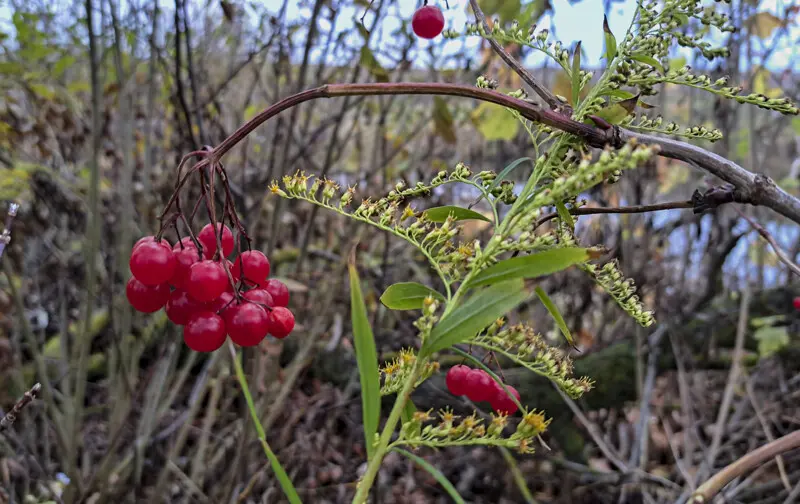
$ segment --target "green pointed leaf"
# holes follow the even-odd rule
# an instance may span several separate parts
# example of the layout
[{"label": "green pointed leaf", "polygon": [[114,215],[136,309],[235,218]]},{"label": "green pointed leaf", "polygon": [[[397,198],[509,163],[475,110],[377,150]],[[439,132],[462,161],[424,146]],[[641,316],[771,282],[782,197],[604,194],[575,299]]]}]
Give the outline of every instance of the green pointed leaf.
[{"label": "green pointed leaf", "polygon": [[371,327],[369,322],[360,284],[360,280],[353,255],[351,257],[348,265],[349,271],[351,298],[351,314],[354,342],[361,386],[362,404],[362,412],[366,444],[369,460],[374,456],[374,439],[378,430],[380,415],[380,379],[375,341]]},{"label": "green pointed leaf", "polygon": [[472,288],[487,285],[492,285],[514,279],[529,279],[551,274],[565,269],[575,264],[587,261],[589,257],[588,249],[569,247],[552,249],[537,253],[513,258],[501,261],[478,273],[468,284]]},{"label": "green pointed leaf", "polygon": [[613,125],[619,124],[624,119],[632,113],[638,103],[639,95],[636,95],[631,98],[615,103],[602,109],[595,113],[595,115]]},{"label": "green pointed leaf", "polygon": [[401,422],[405,423],[413,419],[413,415],[417,412],[417,408],[411,399],[409,398],[406,402],[401,415]]},{"label": "green pointed leaf", "polygon": [[580,85],[581,77],[580,79],[581,59],[581,42],[579,41],[576,45],[572,63],[571,75],[572,93],[572,105],[577,107],[580,93]]},{"label": "green pointed leaf", "polygon": [[553,318],[559,328],[570,346],[575,348],[574,340],[563,318],[558,309],[541,287],[536,287],[535,292]]},{"label": "green pointed leaf", "polygon": [[525,161],[534,162],[532,158],[527,157],[523,157],[516,160],[512,162],[503,169],[497,176],[490,186],[487,192],[491,192],[491,190],[498,186],[502,180],[506,179],[510,173]]},{"label": "green pointed leaf", "polygon": [[445,298],[440,293],[422,284],[414,282],[403,282],[390,285],[380,298],[381,302],[388,308],[394,310],[410,310],[421,309],[425,298],[430,295],[439,300],[444,302]]},{"label": "green pointed leaf", "polygon": [[420,352],[420,357],[424,357],[457,344],[471,339],[488,326],[511,310],[528,297],[529,293],[524,287],[524,283],[521,279],[496,284],[477,292],[441,320],[433,329],[426,342]]},{"label": "green pointed leaf", "polygon": [[400,448],[392,448],[392,450],[405,456],[417,464],[435,478],[448,494],[455,504],[464,504],[465,502],[451,482],[437,469],[432,465],[420,457],[412,453]]},{"label": "green pointed leaf", "polygon": [[491,222],[491,219],[479,213],[472,210],[456,206],[442,206],[428,209],[424,211],[425,216],[432,222],[445,222],[450,215],[452,215],[456,221],[465,220],[481,220]]},{"label": "green pointed leaf", "polygon": [[448,144],[455,144],[457,139],[454,127],[454,120],[445,100],[438,96],[434,96],[434,103],[433,120],[437,134],[443,138]]},{"label": "green pointed leaf", "polygon": [[636,95],[632,93],[621,89],[610,89],[603,93],[604,96],[606,96],[623,99],[628,99]]},{"label": "green pointed leaf", "polygon": [[556,202],[556,207],[559,217],[569,228],[574,228],[574,220],[572,216],[564,204],[560,202]]},{"label": "green pointed leaf", "polygon": [[608,66],[617,54],[617,43],[615,38],[609,26],[607,16],[604,16],[603,27],[604,33],[605,35],[606,53],[605,55],[607,60],[606,64]]},{"label": "green pointed leaf", "polygon": [[657,60],[651,56],[643,53],[635,53],[630,55],[631,58],[642,63],[649,65],[658,70],[662,73],[664,72],[663,65]]}]

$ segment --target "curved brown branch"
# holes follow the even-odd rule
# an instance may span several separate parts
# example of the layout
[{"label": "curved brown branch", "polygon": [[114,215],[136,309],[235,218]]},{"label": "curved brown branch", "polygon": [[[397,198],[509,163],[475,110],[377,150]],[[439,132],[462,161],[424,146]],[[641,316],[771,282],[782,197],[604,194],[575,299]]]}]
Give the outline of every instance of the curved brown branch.
[{"label": "curved brown branch", "polygon": [[[619,207],[595,207],[569,208],[569,214],[574,215],[613,214],[625,214],[646,213],[665,210],[693,208],[694,205],[692,201],[675,201],[656,204]],[[558,216],[557,212],[542,215],[537,221],[536,228]]]},{"label": "curved brown branch", "polygon": [[723,487],[736,478],[781,454],[800,447],[800,429],[763,446],[751,452],[724,468],[700,486],[692,495],[690,504],[702,504],[710,502],[713,498]]},{"label": "curved brown branch", "polygon": [[312,89],[287,97],[262,111],[230,135],[209,154],[214,160],[218,160],[257,127],[272,117],[299,104],[315,99],[350,96],[401,95],[435,95],[464,97],[490,102],[515,110],[528,119],[579,137],[591,147],[603,147],[608,145],[617,148],[632,140],[640,143],[660,146],[659,155],[682,161],[709,172],[734,186],[734,202],[765,206],[800,224],[800,200],[785,192],[766,176],[750,172],[737,164],[718,155],[696,146],[667,138],[637,133],[615,127],[608,129],[597,128],[574,120],[559,113],[495,91],[466,85],[443,83],[401,83],[371,83],[331,84]]}]

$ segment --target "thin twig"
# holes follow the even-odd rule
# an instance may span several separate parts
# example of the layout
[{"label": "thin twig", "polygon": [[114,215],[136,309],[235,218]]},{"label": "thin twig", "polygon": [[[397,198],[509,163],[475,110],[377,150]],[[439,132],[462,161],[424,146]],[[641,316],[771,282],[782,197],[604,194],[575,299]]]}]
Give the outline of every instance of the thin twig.
[{"label": "thin twig", "polygon": [[[744,383],[746,391],[754,410],[768,441],[774,441],[775,438],[769,425],[757,401],[751,379],[746,379]],[[775,458],[779,471],[780,477],[783,484],[787,491],[791,491],[792,487],[787,474],[783,457],[778,454]]]},{"label": "thin twig", "polygon": [[[623,214],[644,213],[667,210],[693,208],[693,201],[675,201],[656,204],[619,207],[592,207],[570,208],[568,212],[572,215],[613,214]],[[536,223],[536,228],[558,216],[558,212],[552,212],[539,218]]]},{"label": "thin twig", "polygon": [[800,266],[793,262],[786,252],[779,245],[771,233],[753,219],[737,208],[739,215],[743,218],[769,243],[779,260],[785,264],[792,272],[799,276],[800,276]]},{"label": "thin twig", "polygon": [[3,230],[0,234],[0,258],[2,258],[5,249],[11,240],[11,229],[13,221],[17,214],[19,206],[17,203],[10,203],[7,214]]},{"label": "thin twig", "polygon": [[41,383],[36,383],[30,390],[25,393],[21,399],[17,402],[7,414],[0,419],[0,432],[11,427],[17,419],[23,409],[37,398],[41,390]]}]

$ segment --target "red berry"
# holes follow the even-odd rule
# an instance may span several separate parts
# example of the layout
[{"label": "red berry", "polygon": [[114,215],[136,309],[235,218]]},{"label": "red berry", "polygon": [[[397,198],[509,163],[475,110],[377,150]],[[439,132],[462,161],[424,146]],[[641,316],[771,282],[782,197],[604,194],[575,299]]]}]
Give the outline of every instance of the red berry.
[{"label": "red berry", "polygon": [[154,286],[148,286],[144,284],[135,277],[131,277],[126,286],[126,297],[133,308],[140,312],[147,313],[152,313],[157,311],[164,307],[168,300],[170,295],[169,285],[165,283]]},{"label": "red berry", "polygon": [[223,316],[227,308],[231,306],[233,299],[233,294],[227,291],[222,293],[219,297],[208,303],[206,305],[209,310],[215,313],[217,313]]},{"label": "red berry", "polygon": [[173,246],[173,251],[182,250],[186,248],[197,248],[195,244],[189,236],[183,238]]},{"label": "red berry", "polygon": [[274,308],[273,308],[269,314],[269,333],[279,339],[283,339],[291,333],[295,325],[295,319],[293,314],[289,309],[279,306]]},{"label": "red berry", "polygon": [[472,402],[480,402],[489,400],[492,397],[494,380],[482,369],[471,369],[466,376],[466,395]]},{"label": "red berry", "polygon": [[206,311],[193,314],[184,327],[183,334],[185,344],[191,349],[198,352],[212,352],[220,348],[225,342],[227,336],[224,320],[218,315]]},{"label": "red berry", "polygon": [[417,10],[413,16],[412,21],[412,27],[415,34],[421,38],[432,39],[438,36],[443,30],[445,23],[444,17],[442,12],[438,7],[426,5]]},{"label": "red berry", "polygon": [[272,297],[275,306],[287,307],[289,303],[289,292],[287,286],[282,282],[275,279],[267,281],[263,287]]},{"label": "red berry", "polygon": [[263,289],[253,289],[242,294],[244,298],[252,302],[270,307],[274,307],[275,305],[274,301],[270,293]]},{"label": "red berry", "polygon": [[209,302],[214,300],[219,297],[226,289],[229,284],[228,280],[223,268],[218,262],[211,260],[205,260],[192,264],[185,282],[186,291],[197,301],[202,302]]},{"label": "red berry", "polygon": [[134,245],[132,249],[133,250],[134,250],[140,245],[144,243],[152,242],[156,241],[154,236],[147,236],[140,238]]},{"label": "red berry", "polygon": [[196,301],[183,290],[176,290],[170,293],[169,298],[165,306],[165,310],[169,320],[178,325],[185,325],[193,314],[198,312],[207,310],[206,306]]},{"label": "red berry", "polygon": [[793,300],[793,306],[795,309],[796,310],[800,310],[800,297],[795,297]]},{"label": "red berry", "polygon": [[174,249],[173,255],[175,256],[176,262],[175,272],[170,282],[175,287],[178,289],[185,289],[190,267],[201,260],[200,254],[194,246],[189,247]]},{"label": "red berry", "polygon": [[446,375],[446,385],[448,389],[453,395],[460,396],[464,395],[468,392],[466,377],[471,370],[468,366],[462,365],[456,365],[449,369]]},{"label": "red berry", "polygon": [[[514,414],[518,409],[517,404],[512,400],[501,386],[496,382],[494,382],[494,389],[492,397],[489,400],[491,406],[496,412],[508,415]],[[506,386],[511,394],[519,401],[520,399],[520,395],[514,387],[506,384]]]},{"label": "red berry", "polygon": [[165,241],[160,243],[150,241],[142,243],[136,248],[132,252],[129,264],[131,272],[139,281],[146,285],[157,285],[169,282],[174,274],[176,265],[176,261],[170,246]]},{"label": "red berry", "polygon": [[234,305],[227,309],[224,317],[228,334],[233,342],[244,347],[251,347],[259,344],[266,336],[270,327],[270,318],[265,309],[253,303],[241,303],[243,304]]},{"label": "red berry", "polygon": [[244,277],[248,284],[261,285],[268,278],[270,271],[270,264],[268,259],[262,252],[255,250],[242,252],[237,258],[234,263],[232,271],[234,278],[240,279],[243,271]]},{"label": "red berry", "polygon": [[[198,241],[203,245],[203,252],[206,258],[212,258],[217,249],[216,243],[217,237],[214,231],[215,228],[210,223],[203,227],[197,237]],[[227,257],[233,252],[234,244],[233,234],[228,226],[224,226],[222,233],[222,256]],[[219,230],[220,223],[217,223],[216,229]]]}]

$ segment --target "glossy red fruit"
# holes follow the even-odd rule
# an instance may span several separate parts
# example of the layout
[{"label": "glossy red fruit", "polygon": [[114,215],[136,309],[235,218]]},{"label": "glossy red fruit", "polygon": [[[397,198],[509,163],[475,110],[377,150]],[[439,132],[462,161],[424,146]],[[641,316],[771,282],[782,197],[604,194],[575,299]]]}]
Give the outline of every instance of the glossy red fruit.
[{"label": "glossy red fruit", "polygon": [[270,271],[270,264],[268,259],[262,252],[255,250],[243,252],[237,257],[233,265],[232,273],[238,281],[242,276],[243,271],[244,277],[248,285],[260,285],[264,283],[269,275]]},{"label": "glossy red fruit", "polygon": [[176,266],[174,274],[170,282],[172,285],[178,289],[185,289],[187,280],[188,279],[190,267],[201,260],[199,251],[193,246],[181,249],[179,248],[173,251],[176,261]]},{"label": "glossy red fruit", "polygon": [[226,310],[224,318],[228,335],[233,342],[243,347],[249,347],[258,345],[266,336],[270,327],[270,318],[265,309],[255,303],[244,302],[244,303],[232,306]]},{"label": "glossy red fruit", "polygon": [[793,300],[793,306],[795,309],[796,310],[800,310],[800,297],[795,297]]},{"label": "glossy red fruit", "polygon": [[177,251],[188,247],[197,248],[195,244],[189,236],[183,238],[173,246],[173,251]]},{"label": "glossy red fruit", "polygon": [[262,289],[253,289],[248,291],[243,294],[243,297],[248,300],[261,305],[265,305],[269,307],[274,307],[275,305],[274,301],[271,295],[266,290]]},{"label": "glossy red fruit", "polygon": [[192,264],[185,282],[185,289],[195,300],[203,303],[212,301],[219,297],[226,289],[229,284],[227,277],[222,266],[217,261],[209,260],[204,260]]},{"label": "glossy red fruit", "polygon": [[165,309],[168,319],[177,325],[184,325],[189,321],[190,317],[196,313],[209,310],[205,305],[196,301],[183,290],[175,290],[170,293],[169,298],[166,304]]},{"label": "glossy red fruit", "polygon": [[[495,411],[507,415],[513,415],[518,409],[517,404],[512,400],[501,386],[497,382],[493,382],[494,386],[493,395],[489,400],[490,404]],[[520,394],[514,387],[506,384],[506,386],[511,394],[519,401],[520,399]]]},{"label": "glossy red fruit", "polygon": [[153,286],[169,282],[174,274],[176,265],[176,261],[170,246],[166,241],[158,242],[151,241],[142,243],[132,251],[131,257],[129,263],[131,272],[142,284]]},{"label": "glossy red fruit", "polygon": [[164,307],[169,299],[170,293],[169,285],[165,283],[160,285],[152,286],[148,286],[144,284],[135,277],[131,277],[126,286],[126,297],[133,308],[142,313],[152,313],[157,311]]},{"label": "glossy red fruit", "polygon": [[287,286],[282,282],[275,279],[267,281],[263,287],[272,297],[275,305],[276,306],[288,307],[290,296]]},{"label": "glossy red fruit", "polygon": [[220,348],[224,343],[227,338],[225,324],[222,317],[207,311],[196,313],[192,315],[184,327],[183,334],[185,344],[191,349],[198,352],[212,352]]},{"label": "glossy red fruit", "polygon": [[481,369],[471,369],[466,376],[466,385],[467,389],[465,394],[471,401],[476,402],[488,401],[493,396],[493,380],[486,372]]},{"label": "glossy red fruit", "polygon": [[295,319],[293,314],[289,309],[279,306],[272,309],[269,313],[269,333],[279,339],[283,339],[291,333],[295,325]]},{"label": "glossy red fruit", "polygon": [[[198,241],[203,245],[203,252],[206,258],[212,258],[217,249],[215,230],[211,223],[203,227],[197,237]],[[227,257],[233,252],[234,244],[233,234],[228,226],[223,226],[222,237],[222,256]],[[220,223],[217,223],[216,229],[219,230]]]},{"label": "glossy red fruit", "polygon": [[144,243],[153,242],[155,241],[155,237],[151,235],[152,236],[146,236],[139,239],[134,245],[132,249],[133,250],[134,250],[140,245]]},{"label": "glossy red fruit", "polygon": [[435,6],[425,5],[416,11],[412,19],[412,27],[415,34],[421,38],[432,39],[436,37],[442,33],[445,23],[444,17],[441,9]]},{"label": "glossy red fruit", "polygon": [[206,303],[207,309],[224,317],[225,310],[231,306],[232,306],[233,297],[232,293],[226,291],[222,293],[219,297],[208,303]]},{"label": "glossy red fruit", "polygon": [[451,394],[457,396],[461,396],[466,394],[468,390],[467,385],[467,375],[472,369],[465,365],[456,365],[449,369],[446,375],[446,385]]}]

